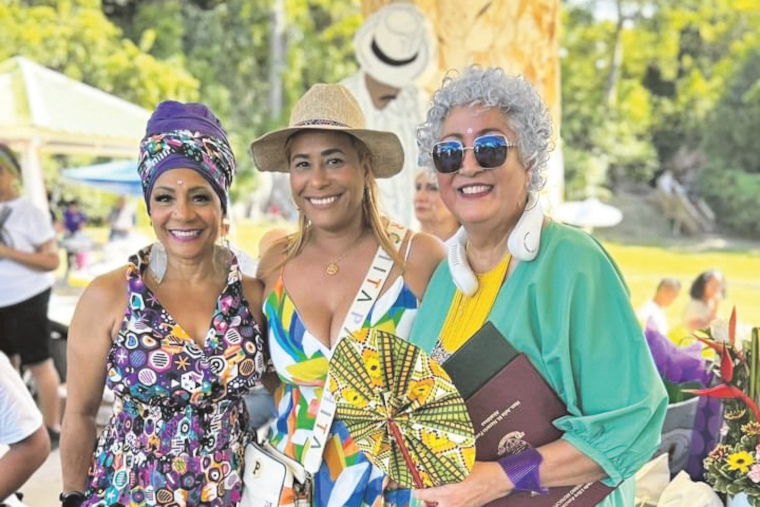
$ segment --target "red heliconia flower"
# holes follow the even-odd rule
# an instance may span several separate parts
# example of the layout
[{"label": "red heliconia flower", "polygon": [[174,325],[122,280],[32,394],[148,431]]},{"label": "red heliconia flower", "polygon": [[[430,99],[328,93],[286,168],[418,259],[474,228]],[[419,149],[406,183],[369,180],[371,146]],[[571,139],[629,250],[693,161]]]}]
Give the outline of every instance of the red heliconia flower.
[{"label": "red heliconia flower", "polygon": [[733,379],[734,369],[733,361],[724,343],[721,352],[721,364],[720,369],[721,377],[726,383],[730,383]]},{"label": "red heliconia flower", "polygon": [[742,390],[735,386],[726,384],[725,383],[710,388],[691,390],[683,390],[686,392],[702,396],[712,397],[726,399],[740,399],[746,403],[753,412],[756,421],[760,421],[760,410],[751,398],[748,397]]}]

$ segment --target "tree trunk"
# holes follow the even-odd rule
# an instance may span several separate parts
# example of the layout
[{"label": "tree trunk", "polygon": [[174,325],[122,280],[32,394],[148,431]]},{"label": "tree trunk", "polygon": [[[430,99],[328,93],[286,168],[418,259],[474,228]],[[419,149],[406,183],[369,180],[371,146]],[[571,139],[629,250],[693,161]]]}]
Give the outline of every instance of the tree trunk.
[{"label": "tree trunk", "polygon": [[[560,128],[560,69],[558,51],[560,0],[443,0],[413,0],[414,4],[427,16],[435,32],[438,44],[439,60],[438,70],[424,77],[420,84],[429,94],[438,88],[444,75],[451,69],[461,69],[469,64],[475,63],[485,66],[500,66],[508,73],[522,75],[537,87],[549,108],[554,123],[557,146],[551,156],[547,173],[547,183],[544,191],[550,206],[556,205],[563,200],[564,171],[559,140]],[[365,18],[393,0],[362,0],[362,7]]]},{"label": "tree trunk", "polygon": [[[449,69],[459,69],[474,62],[484,66],[499,66],[509,73],[522,74],[538,88],[550,109],[556,126],[559,125],[560,98],[558,49],[560,0],[450,0],[414,0],[414,4],[427,16],[432,25],[438,39],[439,61],[438,71],[422,83],[428,92],[433,91],[440,85],[442,78]],[[368,16],[392,0],[361,0],[364,17]]]},{"label": "tree trunk", "polygon": [[622,0],[616,0],[617,14],[617,21],[615,29],[610,57],[610,63],[605,86],[605,103],[608,111],[615,107],[617,98],[617,86],[623,61],[623,52],[622,35],[625,19],[622,7]]},{"label": "tree trunk", "polygon": [[271,62],[269,74],[270,94],[270,119],[274,121],[278,121],[282,114],[283,104],[283,92],[282,73],[286,64],[286,54],[287,52],[285,34],[285,4],[284,0],[275,0],[272,8],[270,25],[271,35]]}]

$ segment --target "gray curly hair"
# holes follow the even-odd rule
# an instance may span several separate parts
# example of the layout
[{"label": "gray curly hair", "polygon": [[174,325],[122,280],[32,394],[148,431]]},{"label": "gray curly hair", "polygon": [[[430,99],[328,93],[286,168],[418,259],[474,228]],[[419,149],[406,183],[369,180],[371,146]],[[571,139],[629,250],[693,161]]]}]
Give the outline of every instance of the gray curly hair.
[{"label": "gray curly hair", "polygon": [[530,190],[539,191],[545,183],[546,177],[545,173],[550,151],[553,147],[552,138],[552,124],[550,114],[534,86],[522,77],[506,75],[502,68],[481,68],[475,64],[466,68],[460,76],[450,72],[445,78],[442,85],[433,96],[426,120],[417,130],[417,140],[421,155],[421,164],[433,169],[432,153],[433,147],[440,139],[444,122],[452,109],[461,106],[480,105],[489,108],[498,106],[507,118],[510,126],[516,133],[520,159],[526,169],[531,169]]}]

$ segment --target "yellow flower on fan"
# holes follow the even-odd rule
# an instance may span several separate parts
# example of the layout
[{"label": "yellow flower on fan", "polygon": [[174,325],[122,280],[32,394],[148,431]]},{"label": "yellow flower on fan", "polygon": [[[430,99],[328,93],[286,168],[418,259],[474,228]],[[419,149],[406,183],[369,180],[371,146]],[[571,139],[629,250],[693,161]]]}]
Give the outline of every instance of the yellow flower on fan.
[{"label": "yellow flower on fan", "polygon": [[434,376],[442,378],[449,378],[448,373],[434,360],[430,360],[429,363],[431,372]]},{"label": "yellow flower on fan", "polygon": [[727,459],[727,464],[730,470],[738,470],[744,474],[748,473],[750,466],[754,464],[754,460],[751,454],[745,451],[740,451],[729,455]]},{"label": "yellow flower on fan", "polygon": [[467,468],[471,470],[474,465],[475,460],[476,456],[476,449],[475,445],[468,446],[470,447],[465,447],[461,450],[464,460],[466,464]]},{"label": "yellow flower on fan", "polygon": [[362,353],[362,357],[365,367],[371,378],[373,385],[380,386],[382,385],[382,365],[378,354],[376,351],[369,349],[365,349]]},{"label": "yellow flower on fan", "polygon": [[426,401],[432,390],[434,382],[433,378],[428,378],[417,381],[411,383],[408,393],[408,397],[412,400],[416,400],[421,404]]},{"label": "yellow flower on fan", "polygon": [[440,435],[435,431],[427,431],[423,430],[421,436],[423,443],[435,453],[437,454],[444,453],[453,449],[456,447],[456,443],[445,437]]},{"label": "yellow flower on fan", "polygon": [[364,328],[358,330],[353,333],[352,332],[352,337],[357,341],[361,343],[367,342],[366,341],[369,335],[369,328]]},{"label": "yellow flower on fan", "polygon": [[368,401],[352,388],[343,388],[341,391],[341,396],[352,405],[358,408],[364,408],[368,405]]},{"label": "yellow flower on fan", "polygon": [[433,481],[430,476],[430,474],[423,470],[418,470],[419,475],[422,483],[427,487],[432,487],[436,485]]}]

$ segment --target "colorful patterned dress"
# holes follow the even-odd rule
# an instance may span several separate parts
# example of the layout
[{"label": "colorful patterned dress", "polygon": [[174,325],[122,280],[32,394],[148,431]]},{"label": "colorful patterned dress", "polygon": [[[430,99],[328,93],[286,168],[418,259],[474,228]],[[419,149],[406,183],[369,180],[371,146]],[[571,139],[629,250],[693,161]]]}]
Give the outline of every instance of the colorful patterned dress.
[{"label": "colorful patterned dress", "polygon": [[115,393],[114,413],[98,441],[93,464],[89,472],[85,506],[192,506],[225,507],[237,505],[241,497],[244,448],[249,438],[245,430],[247,415],[242,397],[258,384],[266,366],[262,337],[243,294],[240,271],[234,256],[226,285],[220,295],[202,348],[178,325],[146,286],[141,276],[147,265],[149,248],[133,256],[126,271],[129,300],[118,336],[111,347],[107,361],[107,384]]},{"label": "colorful patterned dress", "polygon": [[[277,417],[273,426],[272,442],[279,450],[302,462],[305,442],[311,434],[328,367],[331,351],[306,329],[303,322],[287,292],[281,274],[265,302],[264,311],[268,320],[270,353],[277,372],[283,382],[276,393]],[[321,466],[314,479],[314,507],[355,507],[391,505],[398,506],[409,505],[410,490],[386,491],[389,479],[377,468],[373,466],[355,444],[342,423],[335,420],[328,437]],[[376,328],[393,333],[404,338],[408,336],[418,305],[416,298],[400,276],[375,303],[363,325],[363,329]]]}]

